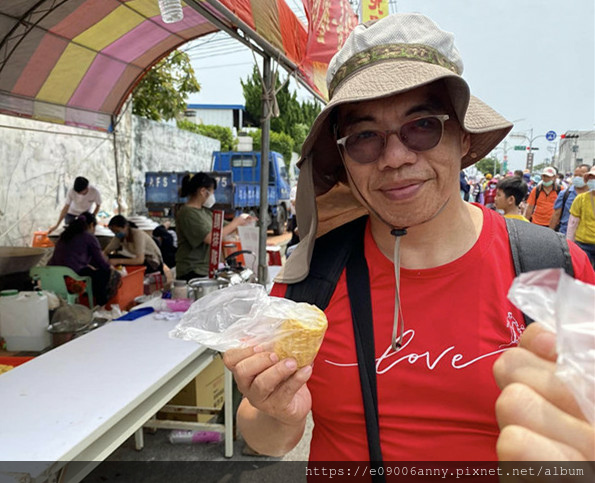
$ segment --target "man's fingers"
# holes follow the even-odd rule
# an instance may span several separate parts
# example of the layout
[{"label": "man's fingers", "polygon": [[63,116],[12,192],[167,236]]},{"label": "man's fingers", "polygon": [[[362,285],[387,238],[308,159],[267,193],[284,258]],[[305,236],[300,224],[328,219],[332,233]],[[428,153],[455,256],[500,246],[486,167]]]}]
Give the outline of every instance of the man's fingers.
[{"label": "man's fingers", "polygon": [[583,417],[581,409],[567,386],[554,374],[555,363],[543,359],[524,349],[512,349],[501,355],[493,366],[494,375],[497,383],[501,389],[513,383],[521,383],[530,387],[539,394],[543,396],[547,395],[550,402],[559,408],[577,418],[582,419]]},{"label": "man's fingers", "polygon": [[556,338],[555,334],[545,328],[538,323],[531,323],[523,333],[520,340],[519,346],[526,349],[540,357],[550,361],[555,361],[557,357],[556,350]]},{"label": "man's fingers", "polygon": [[312,374],[312,366],[305,366],[293,374],[289,377],[277,387],[274,396],[269,398],[269,402],[274,409],[281,410],[288,408],[299,390],[306,383]]},{"label": "man's fingers", "polygon": [[502,430],[509,426],[521,426],[546,438],[578,449],[583,459],[595,460],[595,432],[592,426],[582,419],[576,418],[556,407],[527,385],[514,383],[505,387],[496,403],[496,413],[499,425]]},{"label": "man's fingers", "polygon": [[254,354],[254,347],[246,347],[248,348],[230,349],[224,352],[223,357],[223,361],[225,365],[229,370],[234,371],[236,364],[242,360],[247,358]]},{"label": "man's fingers", "polygon": [[552,440],[523,427],[514,425],[510,425],[503,428],[498,439],[497,446],[497,454],[500,461],[578,461],[586,459],[583,455],[575,449],[561,442]]}]

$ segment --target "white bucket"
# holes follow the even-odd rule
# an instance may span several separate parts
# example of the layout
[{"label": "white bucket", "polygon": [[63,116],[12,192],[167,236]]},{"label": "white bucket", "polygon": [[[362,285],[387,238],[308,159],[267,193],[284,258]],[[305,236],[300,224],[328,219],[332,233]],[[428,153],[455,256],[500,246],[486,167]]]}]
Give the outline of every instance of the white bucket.
[{"label": "white bucket", "polygon": [[51,336],[47,330],[49,323],[49,309],[47,296],[39,292],[19,292],[14,295],[0,295],[0,335],[6,340],[6,350],[11,351],[41,351],[51,345]]}]

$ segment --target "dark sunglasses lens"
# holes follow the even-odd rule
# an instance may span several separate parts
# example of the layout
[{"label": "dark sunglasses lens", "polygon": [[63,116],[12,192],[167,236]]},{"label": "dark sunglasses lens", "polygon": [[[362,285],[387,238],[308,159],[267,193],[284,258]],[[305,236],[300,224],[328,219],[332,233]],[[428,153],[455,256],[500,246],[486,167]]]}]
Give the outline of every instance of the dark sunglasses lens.
[{"label": "dark sunglasses lens", "polygon": [[442,136],[442,123],[439,118],[431,117],[427,117],[410,122],[403,125],[400,132],[400,136],[403,143],[410,149],[414,151],[425,151],[433,148],[438,144]]},{"label": "dark sunglasses lens", "polygon": [[345,144],[345,147],[348,154],[352,159],[360,163],[365,164],[376,161],[381,155],[384,148],[384,137],[382,133],[374,131],[366,131],[360,133],[354,134],[348,137]]}]

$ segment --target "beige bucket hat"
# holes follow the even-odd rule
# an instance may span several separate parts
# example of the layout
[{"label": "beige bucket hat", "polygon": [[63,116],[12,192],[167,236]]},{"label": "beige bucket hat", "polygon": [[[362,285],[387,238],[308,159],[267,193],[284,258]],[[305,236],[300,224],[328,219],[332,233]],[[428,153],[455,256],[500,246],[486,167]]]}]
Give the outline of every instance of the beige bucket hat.
[{"label": "beige bucket hat", "polygon": [[352,196],[348,187],[341,183],[343,167],[333,131],[330,114],[338,105],[388,97],[438,81],[444,83],[461,127],[470,134],[470,150],[461,161],[461,169],[471,165],[489,153],[511,130],[512,124],[480,100],[471,95],[466,81],[462,78],[463,62],[454,44],[454,34],[443,31],[430,19],[420,14],[401,13],[389,16],[375,22],[359,25],[352,31],[343,47],[331,60],[327,73],[327,83],[330,99],[315,121],[303,145],[296,199],[296,209],[300,242],[275,280],[284,283],[297,283],[307,276],[315,238],[366,213],[366,209]]}]

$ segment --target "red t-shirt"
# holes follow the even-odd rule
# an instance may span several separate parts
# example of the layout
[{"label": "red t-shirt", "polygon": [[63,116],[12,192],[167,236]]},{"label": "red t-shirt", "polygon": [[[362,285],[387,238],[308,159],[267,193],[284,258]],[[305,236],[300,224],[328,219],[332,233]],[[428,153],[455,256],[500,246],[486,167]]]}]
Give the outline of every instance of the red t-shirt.
[{"label": "red t-shirt", "polygon": [[[492,374],[493,363],[502,352],[516,345],[524,328],[523,315],[507,298],[507,292],[515,276],[504,218],[483,207],[484,215],[483,229],[477,242],[464,256],[443,266],[421,270],[401,269],[401,298],[405,329],[404,345],[397,354],[391,348],[395,287],[393,264],[380,251],[373,240],[368,223],[365,236],[365,254],[370,272],[376,353],[381,445],[384,461],[496,460],[495,448],[498,431],[494,408],[499,391]],[[365,461],[369,460],[363,407],[345,274],[343,272],[326,312],[329,324],[308,385],[312,395],[312,411],[315,425],[310,448],[310,461]],[[576,278],[595,284],[595,275],[584,253],[571,243],[571,248]],[[287,286],[277,284],[270,295],[283,296]]]}]

